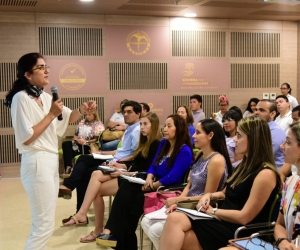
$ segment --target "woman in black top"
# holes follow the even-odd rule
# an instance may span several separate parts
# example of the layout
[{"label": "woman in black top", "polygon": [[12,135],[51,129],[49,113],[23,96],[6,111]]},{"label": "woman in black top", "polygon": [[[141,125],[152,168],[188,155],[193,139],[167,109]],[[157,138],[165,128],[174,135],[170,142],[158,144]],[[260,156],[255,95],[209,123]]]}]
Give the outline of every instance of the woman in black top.
[{"label": "woman in black top", "polygon": [[118,178],[118,182],[116,179],[121,174],[132,176],[138,172],[146,171],[150,165],[155,155],[160,142],[161,137],[159,129],[159,119],[155,113],[149,112],[142,117],[140,122],[141,130],[139,145],[135,151],[133,157],[135,159],[129,172],[124,172],[119,169],[123,168],[127,168],[120,163],[111,163],[111,167],[115,168],[117,171],[108,175],[103,174],[101,170],[94,171],[91,177],[87,191],[82,205],[78,212],[62,225],[66,226],[70,226],[87,223],[87,219],[86,215],[92,202],[94,202],[94,206],[96,225],[95,229],[87,236],[79,240],[84,243],[95,241],[96,237],[103,229],[104,205],[103,196],[110,196],[116,193],[123,179]]},{"label": "woman in black top", "polygon": [[[226,188],[221,192],[210,193],[206,194],[202,197],[197,205],[198,209],[205,213],[215,215],[222,220],[191,220],[185,214],[177,212],[170,214],[167,219],[161,238],[160,250],[164,250],[189,249],[189,250],[210,249],[215,250],[227,246],[229,239],[233,238],[235,230],[242,225],[259,222],[264,222],[268,216],[272,202],[274,201],[276,194],[280,192],[282,184],[278,173],[275,166],[270,130],[267,122],[255,116],[251,116],[243,119],[238,123],[237,136],[235,140],[237,152],[245,155],[242,161],[237,167],[232,176],[228,179]],[[220,209],[213,208],[209,205],[211,199],[226,198]]]}]

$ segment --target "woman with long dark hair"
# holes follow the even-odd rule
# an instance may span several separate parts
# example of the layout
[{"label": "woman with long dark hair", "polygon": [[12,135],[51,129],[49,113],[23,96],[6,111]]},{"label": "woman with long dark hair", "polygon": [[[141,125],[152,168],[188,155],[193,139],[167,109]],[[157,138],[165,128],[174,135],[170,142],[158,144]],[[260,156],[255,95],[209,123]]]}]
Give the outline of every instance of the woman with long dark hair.
[{"label": "woman with long dark hair", "polygon": [[[54,229],[55,211],[59,185],[58,162],[58,142],[57,135],[62,136],[67,128],[68,124],[77,121],[85,112],[89,113],[95,111],[96,105],[94,101],[83,103],[78,109],[73,111],[63,105],[61,98],[53,102],[52,96],[44,92],[44,87],[49,84],[48,75],[50,71],[50,67],[46,64],[42,55],[38,53],[30,53],[21,57],[18,62],[18,70],[17,79],[14,83],[12,88],[6,96],[5,105],[11,108],[11,112],[12,122],[15,133],[16,146],[22,155],[21,166],[21,180],[28,197],[30,204],[32,219],[31,230],[25,248],[29,250],[36,249],[45,249]],[[59,121],[56,118],[62,113],[63,120]]]},{"label": "woman with long dark hair", "polygon": [[137,240],[135,232],[138,224],[139,219],[143,213],[144,197],[144,193],[156,190],[160,186],[178,184],[182,183],[185,174],[191,165],[193,160],[192,147],[186,121],[180,116],[175,114],[170,116],[165,120],[164,131],[164,138],[161,142],[155,158],[149,168],[146,181],[144,185],[136,184],[128,182],[124,182],[124,186],[119,189],[115,197],[110,215],[102,234],[100,234],[96,240],[97,244],[114,247],[118,250],[132,250],[137,249]]},{"label": "woman with long dark hair", "polygon": [[243,115],[243,118],[250,116],[255,115],[255,110],[256,106],[259,101],[259,99],[257,98],[251,98],[248,103],[247,106],[247,107]]},{"label": "woman with long dark hair", "polygon": [[289,101],[290,105],[290,110],[291,110],[299,105],[297,100],[294,96],[290,95],[292,94],[292,89],[289,83],[283,83],[280,88],[281,92],[281,94],[287,97]]},{"label": "woman with long dark hair", "polygon": [[195,129],[193,125],[194,121],[194,119],[191,111],[189,107],[185,105],[182,105],[177,108],[176,113],[181,116],[186,120],[188,127],[189,132],[191,139],[192,145],[194,145],[194,143],[193,134],[195,133]]}]

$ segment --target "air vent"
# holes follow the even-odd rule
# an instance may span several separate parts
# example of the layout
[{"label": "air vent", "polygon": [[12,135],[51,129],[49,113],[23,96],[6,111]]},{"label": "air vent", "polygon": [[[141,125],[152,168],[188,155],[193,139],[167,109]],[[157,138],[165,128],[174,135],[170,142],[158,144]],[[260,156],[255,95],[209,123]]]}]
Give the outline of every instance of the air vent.
[{"label": "air vent", "polygon": [[0,0],[0,6],[12,6],[29,7],[35,7],[38,1],[26,0]]},{"label": "air vent", "polygon": [[168,70],[167,63],[133,63],[126,62],[122,63],[109,63],[109,76],[110,90],[129,90],[158,89],[167,89]]},{"label": "air vent", "polygon": [[16,163],[21,162],[21,158],[19,154],[18,155],[18,150],[16,149],[15,140],[15,136],[13,135],[0,135],[0,143],[1,147],[0,152],[1,157],[0,158],[0,162],[1,164],[10,163]]},{"label": "air vent", "polygon": [[39,41],[40,51],[43,55],[54,56],[103,56],[102,37],[102,28],[79,28],[57,27],[39,27]]},{"label": "air vent", "polygon": [[189,7],[190,6],[182,6],[176,5],[172,6],[160,5],[150,5],[132,4],[125,4],[118,8],[120,10],[131,10],[150,11],[155,11],[174,12],[178,12],[183,10]]},{"label": "air vent", "polygon": [[17,78],[17,63],[0,63],[0,92],[6,92],[10,90],[11,89],[14,82]]},{"label": "air vent", "polygon": [[131,0],[126,4],[140,4],[157,5],[194,5],[203,1],[205,0],[202,0],[168,0]]},{"label": "air vent", "polygon": [[280,33],[261,33],[239,32],[231,32],[231,57],[280,57]]},{"label": "air vent", "polygon": [[[82,103],[87,101],[92,100],[96,101],[97,105],[97,108],[100,121],[102,121],[104,124],[104,97],[94,96],[90,96],[92,97],[62,97],[62,98],[64,105],[68,107],[73,110],[79,108]],[[76,125],[79,123],[77,122],[76,122],[71,125]]]},{"label": "air vent", "polygon": [[175,57],[225,57],[226,45],[225,41],[225,37],[226,33],[219,31],[188,31],[172,30],[172,56]]},{"label": "air vent", "polygon": [[[209,118],[211,114],[217,111],[219,111],[218,99],[219,95],[202,95],[202,108],[205,114],[206,118]],[[176,95],[178,96],[173,96],[173,113],[175,113],[178,106],[183,105],[185,105],[189,106],[190,104],[190,95]]]},{"label": "air vent", "polygon": [[278,88],[280,84],[280,64],[231,64],[231,88]]}]

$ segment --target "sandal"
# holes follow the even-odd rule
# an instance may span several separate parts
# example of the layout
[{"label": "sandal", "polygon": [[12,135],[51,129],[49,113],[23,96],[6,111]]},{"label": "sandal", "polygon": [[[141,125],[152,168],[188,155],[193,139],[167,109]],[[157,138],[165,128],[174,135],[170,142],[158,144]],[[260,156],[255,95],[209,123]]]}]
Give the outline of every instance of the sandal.
[{"label": "sandal", "polygon": [[110,247],[116,247],[117,243],[117,239],[114,235],[110,234],[107,234],[101,233],[97,236],[96,241],[97,245],[105,246]]},{"label": "sandal", "polygon": [[[93,232],[95,231],[91,231],[89,235],[84,237],[85,238],[80,238],[80,242],[83,243],[88,243],[96,241],[97,235]],[[92,236],[91,239],[86,239],[91,236]]]},{"label": "sandal", "polygon": [[75,215],[74,216],[73,215],[69,221],[73,219],[75,223],[71,224],[67,224],[67,225],[64,224],[60,227],[65,227],[78,226],[87,225],[88,223],[88,221],[83,222],[79,222],[81,221],[79,220],[83,218],[77,219]]},{"label": "sandal", "polygon": [[[68,222],[73,218],[71,217],[76,215],[75,214],[70,216],[69,217],[62,220],[62,222],[63,224]],[[87,224],[89,224],[89,220],[87,216],[86,217]]]}]

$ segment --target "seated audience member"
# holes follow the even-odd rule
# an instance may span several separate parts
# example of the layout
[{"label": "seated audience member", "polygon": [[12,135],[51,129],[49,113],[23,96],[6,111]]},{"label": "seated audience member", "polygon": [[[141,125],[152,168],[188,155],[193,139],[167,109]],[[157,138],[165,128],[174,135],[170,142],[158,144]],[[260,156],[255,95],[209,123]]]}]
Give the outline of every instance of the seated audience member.
[{"label": "seated audience member", "polygon": [[[122,106],[129,100],[125,99],[120,103],[120,110],[119,112],[115,112],[110,119],[107,125],[107,128],[117,131],[125,131],[126,129],[126,122],[124,122],[124,117],[122,111]],[[101,140],[101,150],[104,151],[109,151],[116,150],[118,145],[120,141],[118,138],[117,140],[109,141],[106,142],[106,141]]]},{"label": "seated audience member", "polygon": [[300,121],[300,104],[298,107],[297,105],[294,109],[293,107],[292,114],[293,123],[298,122]]},{"label": "seated audience member", "polygon": [[283,83],[281,86],[280,91],[281,89],[281,94],[287,97],[289,101],[290,105],[290,106],[291,111],[292,109],[299,105],[297,99],[291,95],[292,90],[289,83]]},{"label": "seated audience member", "polygon": [[99,245],[116,247],[117,250],[137,250],[137,238],[135,232],[140,218],[143,213],[144,197],[144,193],[156,190],[160,186],[165,185],[181,184],[185,174],[191,165],[193,160],[192,146],[188,132],[187,125],[184,119],[178,115],[174,114],[169,116],[165,121],[164,130],[164,138],[161,142],[154,160],[150,166],[147,176],[146,183],[142,185],[124,181],[115,196],[110,215],[102,234],[99,235],[96,241]]},{"label": "seated audience member", "polygon": [[240,108],[236,106],[231,106],[233,107],[230,107],[228,111],[231,110],[233,110],[239,114],[242,119],[243,114],[242,116],[242,112]]},{"label": "seated audience member", "polygon": [[286,140],[281,147],[283,148],[285,157],[285,162],[295,165],[298,171],[296,175],[289,177],[284,184],[282,196],[280,210],[274,231],[274,235],[276,242],[277,247],[281,249],[298,249],[296,240],[300,240],[298,239],[300,224],[299,218],[300,207],[299,203],[300,191],[300,179],[299,175],[300,171],[300,122],[290,125],[287,135]]},{"label": "seated audience member", "polygon": [[87,236],[79,240],[84,243],[95,241],[97,235],[103,231],[104,208],[105,210],[103,196],[108,196],[115,195],[119,187],[124,179],[117,178],[121,174],[131,176],[138,173],[147,171],[155,156],[160,143],[161,137],[159,126],[159,120],[156,114],[151,112],[149,112],[142,116],[140,123],[140,139],[139,144],[133,155],[134,160],[130,169],[130,172],[123,172],[118,169],[127,167],[124,164],[113,162],[110,167],[114,167],[117,171],[111,174],[104,174],[99,170],[93,172],[85,195],[83,203],[80,209],[68,222],[64,223],[64,226],[76,225],[77,221],[80,223],[87,223],[87,212],[92,202],[94,201],[94,206],[96,226],[94,230]]},{"label": "seated audience member", "polygon": [[[166,215],[176,210],[177,204],[179,201],[192,200],[199,200],[204,193],[211,193],[223,190],[226,181],[232,172],[232,168],[226,146],[222,128],[219,123],[211,119],[204,119],[197,125],[195,134],[193,136],[196,148],[201,148],[201,151],[196,158],[192,166],[187,185],[179,197],[169,198],[166,201],[167,210],[166,211]],[[165,223],[165,221],[155,221],[149,220],[148,216],[143,218],[141,225],[144,231],[153,243],[156,249],[158,250],[159,246],[159,239]]]},{"label": "seated audience member", "polygon": [[212,116],[211,117],[222,125],[222,119],[224,114],[228,111],[229,101],[227,96],[223,95],[222,95],[220,96],[219,97],[219,108],[220,110],[216,113],[212,114]]},{"label": "seated audience member", "polygon": [[[214,219],[212,220],[193,220],[183,213],[177,212],[171,213],[168,217],[160,241],[160,250],[167,250],[186,249],[190,250],[209,249],[217,249],[227,246],[228,240],[233,238],[234,233],[237,228],[243,225],[254,223],[264,222],[268,218],[269,212],[276,195],[280,192],[282,183],[279,174],[276,169],[271,144],[271,136],[269,127],[266,121],[254,116],[244,118],[238,123],[237,136],[235,140],[237,153],[244,154],[243,159],[227,182],[225,189],[221,192],[210,193],[203,195],[196,207],[204,213],[216,216],[221,220]],[[209,204],[212,199],[226,198],[220,208],[212,208]],[[241,237],[253,233],[249,230],[240,233]],[[264,140],[260,139],[264,136]]]},{"label": "seated audience member", "polygon": [[[124,115],[125,121],[127,125],[126,131],[124,135],[122,143],[122,147],[116,150],[112,151],[101,151],[97,153],[104,155],[113,155],[113,161],[121,160],[122,161],[131,161],[133,158],[133,151],[137,148],[139,140],[140,132],[140,123],[139,121],[141,112],[141,108],[140,104],[134,101],[127,101],[122,107],[122,111]],[[102,164],[105,160],[94,159],[93,155],[81,155],[78,159],[70,176],[70,178],[64,180],[63,185],[60,186],[59,193],[59,197],[70,197],[72,194],[72,190],[77,189],[77,212],[80,208],[87,188],[91,173],[95,170],[97,170],[98,166]]]},{"label": "seated audience member", "polygon": [[291,115],[292,113],[290,109],[290,104],[287,97],[283,95],[281,95],[276,97],[276,104],[279,115],[276,117],[275,121],[286,133],[288,129],[293,120]]},{"label": "seated audience member", "polygon": [[85,154],[89,154],[90,150],[89,146],[84,144],[88,142],[97,142],[98,140],[99,133],[105,130],[103,123],[100,121],[97,110],[93,112],[95,113],[91,113],[85,114],[84,120],[81,120],[77,127],[72,141],[66,141],[62,143],[63,155],[65,173],[70,175],[72,167],[72,160],[76,155],[83,154],[82,149],[82,145],[84,145],[84,150]]},{"label": "seated audience member", "polygon": [[192,114],[190,109],[186,105],[182,105],[177,108],[176,113],[181,116],[185,119],[187,123],[190,136],[192,144],[193,146],[194,144],[194,142],[193,137],[192,137],[195,132],[195,127],[194,129],[193,122],[194,122]]},{"label": "seated audience member", "polygon": [[148,104],[146,103],[141,102],[140,104],[142,108],[142,115],[148,112],[150,112],[150,108]]},{"label": "seated audience member", "polygon": [[190,108],[192,112],[194,122],[193,123],[194,128],[196,128],[197,124],[202,120],[205,119],[205,114],[202,109],[202,96],[195,94],[190,97]]},{"label": "seated audience member", "polygon": [[236,144],[234,140],[235,140],[237,131],[237,127],[238,123],[242,118],[240,114],[233,110],[228,110],[224,115],[222,119],[224,132],[225,132],[226,142],[227,147],[230,159],[233,166],[234,167],[236,167],[243,157],[243,155],[241,154],[237,154],[236,151]]},{"label": "seated audience member", "polygon": [[255,110],[256,106],[259,101],[259,99],[257,98],[251,98],[248,103],[247,106],[247,107],[243,115],[243,118],[250,116],[255,115]]},{"label": "seated audience member", "polygon": [[274,101],[263,99],[258,102],[256,108],[255,115],[267,121],[271,132],[271,137],[274,156],[275,161],[275,165],[279,171],[285,163],[284,162],[284,158],[283,151],[280,147],[280,146],[285,140],[285,133],[282,128],[279,127],[274,121],[274,117],[276,116],[277,110],[276,105]]}]

